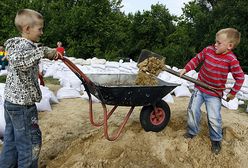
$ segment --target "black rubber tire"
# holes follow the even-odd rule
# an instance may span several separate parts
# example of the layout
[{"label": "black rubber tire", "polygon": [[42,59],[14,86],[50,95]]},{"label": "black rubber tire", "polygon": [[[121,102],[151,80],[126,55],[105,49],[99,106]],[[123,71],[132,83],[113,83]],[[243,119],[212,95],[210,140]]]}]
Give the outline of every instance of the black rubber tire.
[{"label": "black rubber tire", "polygon": [[159,132],[163,130],[166,127],[170,120],[170,109],[168,105],[165,101],[161,100],[155,104],[158,109],[158,111],[160,116],[155,118],[154,119],[155,115],[153,106],[143,106],[143,107],[140,113],[140,121],[142,128],[146,131]]}]

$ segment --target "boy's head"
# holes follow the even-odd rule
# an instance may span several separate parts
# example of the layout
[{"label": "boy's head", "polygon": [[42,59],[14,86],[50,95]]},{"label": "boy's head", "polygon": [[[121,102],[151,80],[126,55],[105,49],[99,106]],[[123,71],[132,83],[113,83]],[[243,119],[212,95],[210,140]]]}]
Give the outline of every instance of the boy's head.
[{"label": "boy's head", "polygon": [[237,47],[237,46],[240,42],[241,34],[236,29],[232,28],[226,28],[219,30],[216,34],[216,43],[215,41],[216,54],[223,54],[227,53],[227,52],[232,50]]},{"label": "boy's head", "polygon": [[4,51],[4,47],[2,46],[0,46],[0,51]]},{"label": "boy's head", "polygon": [[43,17],[39,12],[29,9],[22,9],[17,12],[15,19],[15,24],[18,30],[21,32],[22,36],[23,37],[35,42],[39,41],[39,39],[43,33],[43,26],[44,22]]},{"label": "boy's head", "polygon": [[62,42],[60,41],[58,41],[57,44],[58,47],[62,47]]}]

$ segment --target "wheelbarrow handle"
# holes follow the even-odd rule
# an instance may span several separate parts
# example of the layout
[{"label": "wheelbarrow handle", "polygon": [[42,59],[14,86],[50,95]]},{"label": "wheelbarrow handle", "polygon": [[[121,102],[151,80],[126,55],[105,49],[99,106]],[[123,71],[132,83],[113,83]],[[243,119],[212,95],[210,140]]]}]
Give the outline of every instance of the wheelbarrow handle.
[{"label": "wheelbarrow handle", "polygon": [[68,68],[72,70],[72,72],[74,72],[77,76],[82,78],[85,82],[89,84],[93,83],[79,68],[68,59],[64,57],[62,58],[58,58],[61,59],[68,67]]}]

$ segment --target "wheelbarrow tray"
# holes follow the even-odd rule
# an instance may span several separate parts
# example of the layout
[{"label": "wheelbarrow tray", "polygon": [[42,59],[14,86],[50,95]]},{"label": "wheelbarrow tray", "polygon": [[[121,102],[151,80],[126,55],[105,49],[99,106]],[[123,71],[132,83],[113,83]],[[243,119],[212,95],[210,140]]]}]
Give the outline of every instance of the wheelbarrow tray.
[{"label": "wheelbarrow tray", "polygon": [[[171,92],[179,84],[168,83],[157,78],[155,78],[159,84],[155,86],[144,86],[136,85],[135,82],[137,75],[135,74],[89,74],[85,75],[80,69],[67,58],[60,59],[67,65],[82,82],[85,88],[86,93],[89,98],[89,115],[91,124],[97,127],[103,126],[104,130],[104,135],[108,140],[113,141],[117,139],[120,135],[130,116],[134,110],[135,106],[143,106],[140,115],[140,119],[142,127],[147,131],[151,131],[158,132],[164,129],[168,123],[170,119],[170,111],[169,107],[165,101],[161,100],[164,96]],[[108,129],[108,120],[116,110],[118,106],[131,106],[123,121],[115,131],[109,136]],[[99,99],[103,109],[103,120],[99,122],[95,122],[94,118],[92,94]],[[106,105],[111,105],[113,106],[109,111]]]},{"label": "wheelbarrow tray", "polygon": [[89,91],[103,103],[108,105],[129,106],[142,106],[153,105],[160,100],[169,93],[176,87],[180,85],[173,83],[169,83],[157,78],[155,79],[158,81],[158,85],[154,86],[148,86],[136,85],[135,82],[137,75],[135,74],[87,74],[87,77],[95,84],[95,88],[88,84]]}]

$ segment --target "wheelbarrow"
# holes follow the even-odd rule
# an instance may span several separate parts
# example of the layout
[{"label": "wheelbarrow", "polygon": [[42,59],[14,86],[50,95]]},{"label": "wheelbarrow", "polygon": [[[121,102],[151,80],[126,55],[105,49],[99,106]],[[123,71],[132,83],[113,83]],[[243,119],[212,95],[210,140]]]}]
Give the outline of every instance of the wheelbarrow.
[{"label": "wheelbarrow", "polygon": [[[156,78],[158,85],[154,86],[141,86],[135,84],[137,74],[94,74],[86,75],[74,64],[70,60],[66,58],[62,58],[62,60],[77,77],[81,80],[87,94],[89,98],[89,115],[91,124],[97,127],[103,126],[104,130],[104,137],[110,141],[115,141],[120,135],[130,116],[134,110],[135,106],[143,106],[140,113],[140,122],[142,127],[145,131],[149,131],[158,132],[163,130],[167,125],[170,119],[170,109],[168,105],[162,98],[172,91],[179,84],[169,83]],[[116,110],[118,106],[129,106],[130,108],[123,121],[114,132],[110,135],[108,131],[108,121],[111,116]],[[97,123],[94,119],[92,100],[92,95],[99,99],[103,109],[103,121]],[[109,110],[107,109],[106,105],[111,105],[113,109]]]}]

